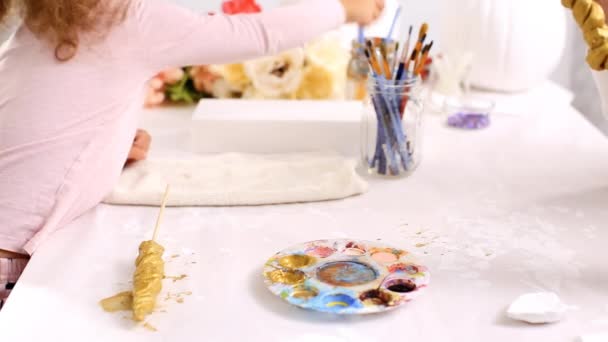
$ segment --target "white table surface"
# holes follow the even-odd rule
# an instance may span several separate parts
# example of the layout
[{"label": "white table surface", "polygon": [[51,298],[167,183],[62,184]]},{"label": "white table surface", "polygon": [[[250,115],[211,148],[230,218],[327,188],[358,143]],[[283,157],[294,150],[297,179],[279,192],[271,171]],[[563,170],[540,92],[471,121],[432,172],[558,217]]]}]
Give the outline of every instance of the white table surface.
[{"label": "white table surface", "polygon": [[[125,313],[107,314],[96,305],[101,298],[128,289],[139,242],[150,237],[158,209],[102,205],[50,238],[35,255],[0,316],[1,341],[441,341],[575,341],[578,335],[608,330],[608,140],[569,105],[570,95],[550,82],[529,93],[515,96],[500,96],[498,110],[489,129],[472,133],[445,128],[438,118],[430,116],[426,126],[424,160],[414,176],[400,181],[372,180],[370,192],[362,196],[334,202],[266,207],[168,209],[160,236],[168,255],[180,254],[166,265],[167,275],[189,275],[179,282],[166,281],[164,293],[193,292],[181,302],[160,300],[164,312],[155,313],[148,321],[159,330],[155,333],[133,325]],[[342,237],[384,241],[414,252],[432,272],[431,284],[425,294],[402,309],[390,313],[361,317],[337,317],[305,311],[291,306],[272,296],[264,287],[260,269],[268,257],[287,246],[310,240]],[[520,294],[539,290],[556,291],[567,304],[579,307],[560,323],[546,326],[531,326],[506,319],[505,308]],[[187,143],[188,109],[148,112],[146,126],[156,138],[153,155],[174,152]],[[426,247],[416,248],[418,243],[428,243]]]}]

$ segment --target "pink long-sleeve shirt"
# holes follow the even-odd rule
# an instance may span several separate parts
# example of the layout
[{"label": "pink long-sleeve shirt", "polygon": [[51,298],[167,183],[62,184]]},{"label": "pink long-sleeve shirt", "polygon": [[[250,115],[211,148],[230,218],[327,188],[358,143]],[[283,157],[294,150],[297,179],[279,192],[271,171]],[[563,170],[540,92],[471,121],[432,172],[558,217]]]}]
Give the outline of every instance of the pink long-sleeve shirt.
[{"label": "pink long-sleeve shirt", "polygon": [[59,62],[54,57],[54,49],[45,42],[38,39],[24,25],[0,49],[0,249],[31,254],[50,234],[97,205],[112,188],[121,172],[136,131],[146,81],[159,70],[176,66],[235,62],[299,46],[326,31],[336,28],[346,20],[344,10],[339,0],[311,0],[259,14],[237,16],[201,15],[160,0],[133,0],[126,20],[114,28],[101,40],[81,39],[82,43],[75,57],[67,62]]}]

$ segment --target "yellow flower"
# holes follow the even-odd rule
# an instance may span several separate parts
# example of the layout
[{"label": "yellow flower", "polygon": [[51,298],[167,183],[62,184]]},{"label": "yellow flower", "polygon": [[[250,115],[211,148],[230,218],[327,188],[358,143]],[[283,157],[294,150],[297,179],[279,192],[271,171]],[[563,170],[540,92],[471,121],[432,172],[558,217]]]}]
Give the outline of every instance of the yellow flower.
[{"label": "yellow flower", "polygon": [[298,97],[314,99],[333,99],[345,97],[346,83],[346,73],[350,57],[348,50],[344,49],[337,33],[332,34],[330,33],[308,44],[305,49],[307,65],[305,72],[304,81],[299,90]]},{"label": "yellow flower", "polygon": [[228,64],[226,65],[211,66],[211,70],[221,76],[227,83],[232,90],[238,92],[242,92],[246,90],[251,84],[251,79],[247,75],[243,64]]},{"label": "yellow flower", "polygon": [[318,65],[310,65],[305,68],[303,78],[299,88],[295,96],[299,99],[306,99],[319,100],[331,98],[334,92],[334,76],[325,67]]}]

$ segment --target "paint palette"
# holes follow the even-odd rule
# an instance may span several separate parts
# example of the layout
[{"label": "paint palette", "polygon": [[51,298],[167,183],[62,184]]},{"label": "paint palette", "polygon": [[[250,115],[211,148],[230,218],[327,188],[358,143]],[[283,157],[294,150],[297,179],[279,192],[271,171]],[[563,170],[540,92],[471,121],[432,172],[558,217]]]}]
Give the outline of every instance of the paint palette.
[{"label": "paint palette", "polygon": [[271,292],[296,306],[317,311],[340,314],[366,314],[387,311],[401,306],[413,299],[429,284],[430,275],[426,267],[412,261],[407,251],[397,249],[378,243],[364,241],[342,240],[321,240],[298,245],[280,252],[268,260],[264,268],[265,282]]}]

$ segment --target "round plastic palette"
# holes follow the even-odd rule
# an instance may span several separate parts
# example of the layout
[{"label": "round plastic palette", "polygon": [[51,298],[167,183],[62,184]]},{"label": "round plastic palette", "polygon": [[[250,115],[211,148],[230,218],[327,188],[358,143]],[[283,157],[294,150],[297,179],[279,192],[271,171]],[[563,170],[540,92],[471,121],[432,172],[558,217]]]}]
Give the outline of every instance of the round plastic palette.
[{"label": "round plastic palette", "polygon": [[427,268],[413,261],[407,251],[393,248],[379,243],[349,240],[321,240],[301,244],[279,252],[268,260],[264,268],[265,282],[271,292],[292,304],[305,309],[338,314],[366,314],[387,311],[401,306],[415,298],[429,283],[430,275]]}]

